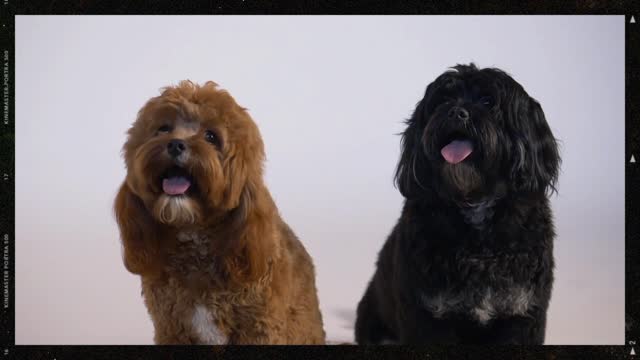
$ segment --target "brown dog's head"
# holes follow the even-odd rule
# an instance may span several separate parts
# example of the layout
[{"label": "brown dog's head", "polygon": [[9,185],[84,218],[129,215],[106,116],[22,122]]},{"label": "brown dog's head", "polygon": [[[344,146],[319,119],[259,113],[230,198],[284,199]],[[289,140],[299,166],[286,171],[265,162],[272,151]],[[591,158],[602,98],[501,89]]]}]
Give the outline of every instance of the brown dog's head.
[{"label": "brown dog's head", "polygon": [[179,226],[209,221],[203,215],[219,214],[237,208],[243,193],[261,181],[262,165],[264,157],[263,145],[258,129],[247,113],[226,91],[218,89],[213,81],[200,86],[184,80],[176,87],[165,88],[161,95],[148,101],[140,111],[131,129],[123,150],[128,171],[126,181],[128,188],[139,197],[156,220],[167,225]]},{"label": "brown dog's head", "polygon": [[267,213],[272,210],[270,199],[262,183],[263,145],[258,129],[244,108],[240,107],[230,95],[211,81],[201,86],[184,80],[178,86],[164,88],[160,96],[150,99],[140,111],[130,130],[123,151],[127,169],[126,179],[121,187],[115,202],[115,212],[125,250],[125,264],[131,272],[140,273],[150,270],[150,266],[162,257],[162,246],[159,242],[171,232],[189,227],[209,228],[215,226],[234,236],[223,236],[234,240],[222,245],[219,250],[231,248],[243,257],[247,268],[262,269],[260,257],[265,253],[256,248],[265,245],[255,241],[269,223]]}]

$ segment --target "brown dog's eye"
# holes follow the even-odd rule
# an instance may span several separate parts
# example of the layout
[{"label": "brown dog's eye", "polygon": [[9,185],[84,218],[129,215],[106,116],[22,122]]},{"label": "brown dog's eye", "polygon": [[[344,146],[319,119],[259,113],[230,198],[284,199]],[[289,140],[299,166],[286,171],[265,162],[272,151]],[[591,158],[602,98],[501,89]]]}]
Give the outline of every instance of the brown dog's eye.
[{"label": "brown dog's eye", "polygon": [[221,144],[220,139],[215,132],[208,130],[205,133],[205,140],[210,143],[214,144],[215,146],[220,147]]},{"label": "brown dog's eye", "polygon": [[171,127],[168,125],[164,125],[160,127],[159,127],[157,131],[159,133],[169,132],[171,131]]}]

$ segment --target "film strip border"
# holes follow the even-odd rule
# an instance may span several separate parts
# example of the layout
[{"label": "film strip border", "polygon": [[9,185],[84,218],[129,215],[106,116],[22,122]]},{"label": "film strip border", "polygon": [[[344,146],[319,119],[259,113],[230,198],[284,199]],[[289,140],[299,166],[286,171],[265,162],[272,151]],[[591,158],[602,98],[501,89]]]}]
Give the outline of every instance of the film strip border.
[{"label": "film strip border", "polygon": [[625,285],[626,289],[625,298],[626,310],[625,315],[626,344],[631,347],[630,355],[634,355],[640,348],[640,296],[638,288],[640,282],[640,227],[638,226],[640,218],[638,199],[640,199],[640,148],[640,86],[640,12],[626,16],[625,82],[626,106],[625,112],[626,120],[625,128],[626,144],[625,159],[626,163],[625,180],[625,238],[626,246],[625,250],[626,270]]},{"label": "film strip border", "polygon": [[13,260],[15,253],[15,228],[14,224],[15,208],[15,129],[14,92],[15,88],[14,77],[14,19],[13,15],[15,11],[13,3],[8,0],[0,0],[0,38],[1,90],[2,107],[0,122],[0,242],[2,251],[2,299],[0,323],[1,344],[0,355],[7,356],[9,352],[9,346],[13,344],[15,339],[14,328],[15,309],[14,302],[14,275],[15,264]]},{"label": "film strip border", "polygon": [[[608,10],[603,13],[625,13],[626,58],[625,62],[626,80],[626,140],[625,153],[626,171],[625,176],[626,222],[626,346],[579,347],[559,346],[539,348],[493,347],[386,347],[382,348],[345,346],[311,348],[303,347],[290,347],[286,349],[275,347],[228,347],[216,349],[197,347],[192,348],[176,347],[59,346],[15,346],[14,260],[15,254],[15,115],[14,107],[15,81],[14,49],[16,8],[12,0],[0,0],[0,55],[2,67],[2,117],[0,121],[0,240],[2,246],[3,302],[0,321],[0,355],[4,358],[49,359],[86,358],[100,359],[123,358],[171,358],[182,355],[200,355],[196,358],[246,357],[251,358],[278,358],[288,354],[310,359],[330,356],[345,357],[383,358],[398,356],[404,358],[424,358],[428,354],[434,358],[471,355],[497,357],[539,358],[542,354],[555,358],[571,357],[622,358],[632,358],[640,348],[640,299],[636,290],[640,281],[640,236],[638,224],[640,213],[637,201],[640,190],[640,164],[640,133],[639,129],[640,101],[640,11],[631,13],[620,8]],[[51,11],[51,5],[40,7],[29,1],[28,8],[18,12],[32,14]],[[88,13],[128,13],[121,7],[105,8],[89,10]],[[575,11],[585,13],[602,12],[588,7],[591,2],[584,1],[585,6],[559,12],[568,13]],[[79,2],[70,1],[68,5],[74,9],[61,9],[55,13],[83,13],[88,11],[74,8]],[[129,8],[132,13],[149,13],[148,9],[144,10]],[[536,11],[545,11],[544,6]],[[91,1],[84,4],[98,4]]]}]

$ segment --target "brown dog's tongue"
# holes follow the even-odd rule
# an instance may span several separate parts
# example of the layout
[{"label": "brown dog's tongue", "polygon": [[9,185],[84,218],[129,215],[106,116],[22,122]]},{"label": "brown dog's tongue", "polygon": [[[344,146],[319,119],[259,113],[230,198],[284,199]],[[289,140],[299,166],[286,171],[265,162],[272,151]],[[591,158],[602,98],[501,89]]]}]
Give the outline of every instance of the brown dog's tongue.
[{"label": "brown dog's tongue", "polygon": [[171,195],[181,195],[185,193],[191,185],[189,180],[183,177],[173,177],[169,178],[163,179],[162,185],[164,193]]},{"label": "brown dog's tongue", "polygon": [[462,161],[466,158],[471,154],[473,150],[473,146],[471,142],[467,140],[454,140],[447,145],[441,149],[441,153],[444,158],[447,162],[452,164],[456,164]]}]

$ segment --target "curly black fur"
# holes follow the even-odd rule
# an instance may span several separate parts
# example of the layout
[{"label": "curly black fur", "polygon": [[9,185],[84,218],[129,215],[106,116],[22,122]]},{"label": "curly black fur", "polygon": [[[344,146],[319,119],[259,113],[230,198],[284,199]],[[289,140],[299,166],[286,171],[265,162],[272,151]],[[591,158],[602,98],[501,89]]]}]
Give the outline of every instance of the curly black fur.
[{"label": "curly black fur", "polygon": [[[441,75],[427,87],[424,97],[418,104],[402,137],[402,151],[396,173],[396,183],[405,200],[401,216],[379,254],[376,271],[358,307],[355,331],[356,341],[361,344],[399,343],[542,344],[545,337],[546,315],[553,283],[553,240],[555,236],[548,196],[555,191],[560,163],[557,143],[547,123],[539,103],[528,95],[521,85],[500,69],[479,69],[471,65],[458,65]],[[473,143],[473,152],[459,164],[447,163],[441,154],[442,147],[458,137]],[[467,109],[468,119],[451,118],[453,107]]]}]

